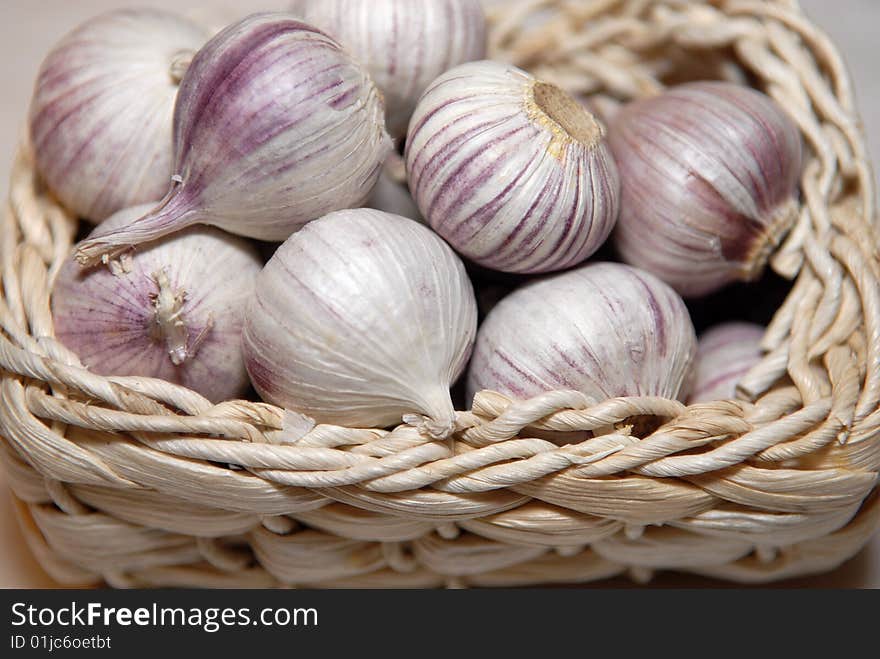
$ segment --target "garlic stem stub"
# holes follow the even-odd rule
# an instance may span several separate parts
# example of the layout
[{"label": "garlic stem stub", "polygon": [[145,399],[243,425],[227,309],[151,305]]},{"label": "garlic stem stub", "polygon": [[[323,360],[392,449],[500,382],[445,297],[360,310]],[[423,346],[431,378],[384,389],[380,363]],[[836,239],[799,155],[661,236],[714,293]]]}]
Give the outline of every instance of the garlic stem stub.
[{"label": "garlic stem stub", "polygon": [[685,304],[674,290],[651,274],[626,265],[614,263],[591,263],[573,270],[532,281],[505,297],[494,307],[480,328],[468,374],[467,389],[470,399],[481,390],[490,390],[521,400],[554,390],[578,390],[597,402],[619,396],[654,396],[683,400],[688,393],[697,350],[695,331]]},{"label": "garlic stem stub", "polygon": [[484,59],[486,52],[486,27],[484,11],[479,0],[298,0],[292,4],[292,11],[335,38],[366,66],[373,79],[384,94],[388,130],[395,138],[403,135],[419,97],[433,80],[449,69],[465,62]]},{"label": "garlic stem stub", "polygon": [[749,281],[759,278],[770,255],[794,222],[798,212],[797,196],[802,154],[801,136],[793,122],[773,100],[756,90],[726,82],[697,82],[674,87],[654,97],[636,101],[623,107],[612,122],[609,137],[621,178],[621,211],[613,240],[624,261],[654,273],[687,297],[707,295],[736,280]]},{"label": "garlic stem stub", "polygon": [[385,131],[381,97],[365,70],[330,37],[284,13],[254,14],[218,33],[197,53],[180,85],[174,116],[174,181],[164,200],[147,214],[115,232],[82,242],[76,255],[81,264],[87,265],[136,245],[198,223],[214,225],[235,234],[270,241],[281,241],[310,221],[333,210],[362,205],[374,186],[392,142]]},{"label": "garlic stem stub", "polygon": [[364,208],[334,212],[306,226],[280,246],[259,277],[256,296],[247,309],[243,335],[245,363],[257,392],[268,402],[305,414],[319,422],[358,427],[388,426],[404,420],[432,438],[444,438],[454,431],[455,416],[449,388],[466,366],[476,331],[477,313],[473,290],[460,259],[434,232],[413,220]]},{"label": "garlic stem stub", "polygon": [[486,268],[515,273],[541,273],[572,267],[594,253],[610,234],[618,215],[618,172],[604,138],[604,129],[591,114],[560,88],[540,81],[512,65],[489,61],[462,64],[438,78],[423,95],[411,120],[406,148],[407,173],[411,192],[427,222],[461,254]]},{"label": "garlic stem stub", "polygon": [[[102,375],[155,377],[188,387],[214,402],[240,397],[248,390],[249,382],[242,356],[240,336],[245,304],[252,297],[262,262],[254,246],[246,241],[210,227],[194,227],[145,245],[106,266],[83,270],[71,256],[63,265],[52,289],[52,311],[57,338],[91,370]],[[117,212],[92,232],[99,235],[125,225],[151,208],[146,204]]]},{"label": "garlic stem stub", "polygon": [[728,322],[714,326],[703,333],[699,338],[698,344],[697,363],[692,391],[688,402],[692,404],[721,400],[735,399],[737,383],[761,360],[763,355],[760,344],[766,329],[758,324],[742,322]]},{"label": "garlic stem stub", "polygon": [[63,38],[44,59],[38,74],[29,110],[29,131],[38,171],[59,201],[79,216],[95,223],[126,207],[161,200],[170,185],[172,172],[172,116],[180,78],[191,56],[209,39],[206,29],[172,12],[150,9],[127,9],[108,12],[85,22]]}]

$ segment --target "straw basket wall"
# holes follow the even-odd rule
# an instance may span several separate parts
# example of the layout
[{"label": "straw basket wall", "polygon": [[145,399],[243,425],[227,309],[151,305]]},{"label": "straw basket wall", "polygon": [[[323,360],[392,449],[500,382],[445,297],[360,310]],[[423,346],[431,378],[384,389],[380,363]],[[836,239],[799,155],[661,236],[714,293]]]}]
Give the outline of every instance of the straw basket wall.
[{"label": "straw basket wall", "polygon": [[[778,99],[801,128],[808,153],[802,181],[802,209],[796,227],[772,259],[772,268],[795,283],[764,337],[768,357],[741,383],[749,399],[691,406],[659,399],[616,399],[595,404],[574,392],[556,392],[522,403],[486,391],[461,415],[454,443],[428,441],[407,425],[390,430],[313,426],[308,420],[265,404],[237,401],[213,405],[197,394],[162,381],[93,375],[54,339],[49,300],[50,285],[71,245],[78,223],[47,194],[36,177],[27,144],[16,159],[0,242],[0,451],[31,549],[49,573],[62,582],[122,586],[335,586],[374,587],[488,586],[590,581],[626,572],[642,580],[658,569],[676,569],[742,582],[761,582],[832,569],[862,548],[880,522],[877,480],[880,460],[880,297],[873,177],[847,72],[834,46],[799,10],[794,0],[511,0],[492,7],[491,52],[579,94],[593,94],[598,108],[652,93],[674,80],[724,78],[752,84]],[[564,447],[546,440],[548,433],[569,433]]]}]

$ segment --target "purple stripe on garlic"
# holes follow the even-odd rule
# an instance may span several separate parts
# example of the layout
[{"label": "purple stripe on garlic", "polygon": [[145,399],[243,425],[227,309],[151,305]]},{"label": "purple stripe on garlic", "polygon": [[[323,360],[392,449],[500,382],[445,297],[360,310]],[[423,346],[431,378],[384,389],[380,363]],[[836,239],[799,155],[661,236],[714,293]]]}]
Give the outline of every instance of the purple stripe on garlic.
[{"label": "purple stripe on garlic", "polygon": [[458,257],[436,234],[415,221],[371,209],[338,211],[311,223],[288,239],[276,252],[260,276],[255,299],[248,307],[243,333],[245,361],[254,386],[265,400],[312,417],[319,422],[350,426],[387,426],[405,420],[436,439],[448,436],[454,430],[455,416],[449,389],[465,367],[474,340],[477,313],[472,286]]},{"label": "purple stripe on garlic", "polygon": [[760,275],[771,252],[791,226],[798,212],[797,185],[801,169],[801,137],[795,125],[775,102],[756,90],[728,83],[700,82],[674,87],[657,96],[625,105],[616,115],[608,135],[621,176],[621,211],[613,241],[626,262],[653,272],[685,296],[699,296],[713,292],[731,281],[756,279]]},{"label": "purple stripe on garlic", "polygon": [[381,97],[365,70],[324,33],[285,14],[255,14],[223,30],[198,51],[181,83],[174,118],[174,184],[160,205],[124,229],[81,243],[77,256],[82,264],[94,263],[103,256],[117,254],[129,247],[197,223],[211,224],[239,235],[266,240],[283,240],[306,223],[333,210],[361,205],[368,197],[392,144],[385,130]]},{"label": "purple stripe on garlic", "polygon": [[736,398],[737,383],[763,358],[760,343],[766,329],[756,324],[741,322],[729,322],[712,327],[699,337],[697,363],[692,391],[688,403],[698,403]]},{"label": "purple stripe on garlic", "polygon": [[668,286],[652,275],[629,266],[613,263],[594,263],[560,274],[546,277],[529,283],[510,294],[494,307],[480,328],[468,374],[467,389],[470,397],[482,390],[493,390],[515,399],[526,399],[551,390],[578,390],[597,402],[617,396],[657,396],[673,399],[684,399],[688,392],[696,354],[696,337],[688,311],[680,297]]},{"label": "purple stripe on garlic", "polygon": [[384,95],[388,129],[394,137],[404,134],[410,117],[420,96],[432,81],[447,70],[465,62],[484,59],[486,50],[486,31],[485,18],[480,0],[296,0],[291,7],[293,11],[339,40],[365,66]]},{"label": "purple stripe on garlic", "polygon": [[[252,296],[262,262],[253,244],[210,227],[194,227],[145,245],[106,266],[83,270],[71,256],[60,270],[52,291],[52,308],[56,337],[93,371],[103,375],[133,375],[158,378],[185,386],[218,403],[245,394],[249,383],[242,356],[240,335],[245,305]],[[117,212],[92,232],[96,236],[127,224],[151,208],[149,204]]]},{"label": "purple stripe on garlic", "polygon": [[172,115],[180,78],[193,54],[210,37],[205,29],[182,17],[166,11],[147,9],[125,9],[103,14],[86,22],[64,37],[45,58],[39,71],[30,108],[29,129],[38,170],[58,199],[69,209],[92,222],[100,222],[117,211],[137,204],[160,201],[170,185],[172,170]]},{"label": "purple stripe on garlic", "polygon": [[441,76],[425,91],[411,120],[406,151],[407,175],[413,196],[429,224],[463,255],[486,267],[507,272],[536,273],[563,269],[579,263],[594,253],[610,234],[618,215],[618,173],[604,139],[604,132],[597,120],[561,89],[538,80],[511,65],[484,61],[461,65]]}]

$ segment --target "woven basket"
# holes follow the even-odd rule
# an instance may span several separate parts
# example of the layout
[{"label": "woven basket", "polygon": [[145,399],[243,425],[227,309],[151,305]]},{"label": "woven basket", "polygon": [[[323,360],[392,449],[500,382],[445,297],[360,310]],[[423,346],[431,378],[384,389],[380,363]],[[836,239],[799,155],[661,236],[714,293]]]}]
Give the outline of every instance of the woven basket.
[{"label": "woven basket", "polygon": [[[775,271],[796,281],[764,337],[768,355],[741,385],[749,400],[690,406],[662,399],[616,399],[594,404],[576,392],[555,392],[521,403],[484,391],[460,418],[455,442],[429,442],[408,425],[389,430],[313,426],[309,420],[262,403],[236,401],[213,405],[195,393],[160,380],[92,375],[54,337],[49,301],[51,282],[71,246],[78,222],[43,191],[26,145],[13,168],[10,205],[2,224],[0,323],[0,447],[27,539],[40,562],[59,582],[121,586],[372,587],[490,586],[589,581],[626,573],[643,580],[658,568],[680,570],[742,582],[761,582],[833,569],[864,546],[880,521],[877,485],[880,462],[880,300],[873,178],[847,73],[833,44],[800,13],[795,1],[595,0],[516,0],[491,6],[491,55],[515,63],[578,94],[593,94],[597,108],[654,92],[675,79],[722,78],[753,83],[780,101],[801,128],[808,148],[799,222],[771,261]],[[633,428],[658,428],[641,437]]]}]

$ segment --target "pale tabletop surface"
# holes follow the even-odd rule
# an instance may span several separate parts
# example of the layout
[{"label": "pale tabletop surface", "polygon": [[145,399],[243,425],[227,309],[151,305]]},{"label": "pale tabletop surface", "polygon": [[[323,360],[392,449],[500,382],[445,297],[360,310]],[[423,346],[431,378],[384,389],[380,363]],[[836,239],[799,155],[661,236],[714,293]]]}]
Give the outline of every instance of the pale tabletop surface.
[{"label": "pale tabletop surface", "polygon": [[[0,119],[0,198],[6,199],[8,173],[12,155],[19,136],[33,80],[42,57],[59,37],[78,23],[104,10],[131,5],[180,9],[180,0],[75,0],[0,0]],[[875,162],[880,162],[880,76],[875,75],[876,41],[880,33],[880,0],[801,0],[801,4],[841,47],[852,71]],[[0,468],[0,587],[49,587],[56,586],[31,557],[17,527],[2,468]],[[880,588],[880,537],[876,537],[860,555],[832,573],[813,578],[787,582],[786,586],[837,587],[861,587]],[[206,11],[218,10],[232,16],[254,11],[281,9],[288,3],[277,0],[196,0],[185,7],[204,7]],[[714,585],[714,582],[671,575],[663,575],[658,578],[659,586]]]}]

